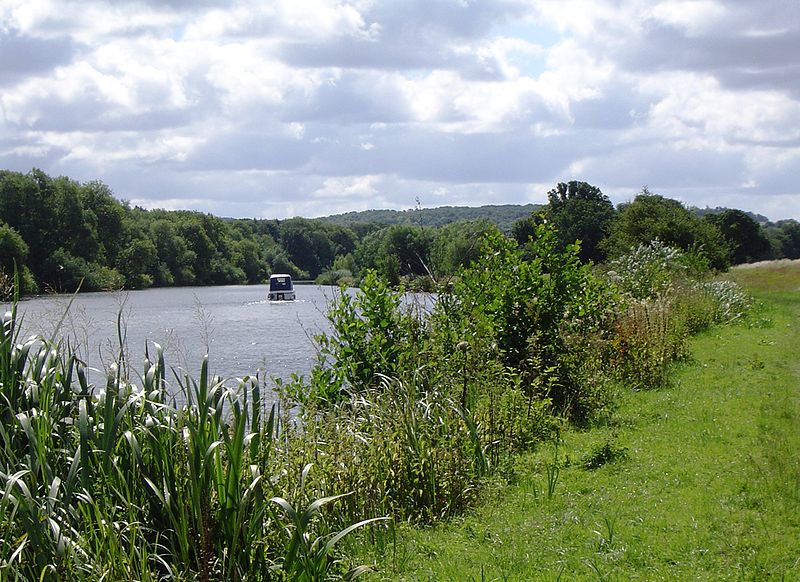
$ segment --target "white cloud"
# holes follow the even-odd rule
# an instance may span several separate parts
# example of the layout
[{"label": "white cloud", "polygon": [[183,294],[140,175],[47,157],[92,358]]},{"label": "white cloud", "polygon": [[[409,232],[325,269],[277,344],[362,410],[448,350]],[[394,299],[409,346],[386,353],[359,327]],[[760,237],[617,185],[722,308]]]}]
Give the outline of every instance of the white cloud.
[{"label": "white cloud", "polygon": [[759,143],[800,142],[800,103],[779,92],[758,90],[733,91],[725,88],[712,76],[689,72],[674,72],[641,78],[637,84],[637,89],[649,97],[651,105],[646,124],[632,133],[638,139],[643,133],[682,145],[724,151],[730,148],[752,147]]},{"label": "white cloud", "polygon": [[695,36],[713,29],[715,25],[726,13],[725,6],[718,2],[710,0],[671,0],[662,2],[654,6],[651,13],[653,18],[667,24],[677,26],[686,30],[690,36]]},{"label": "white cloud", "polygon": [[105,1],[7,0],[0,5],[0,164],[25,172],[35,165],[48,172],[107,181],[120,197],[157,204],[252,216],[324,213],[377,206],[409,208],[417,195],[440,204],[455,204],[540,201],[556,180],[583,179],[627,196],[645,184],[697,201],[718,197],[717,206],[746,193],[759,209],[794,209],[785,198],[796,193],[800,140],[800,67],[795,58],[800,26],[774,3],[695,0],[487,0],[482,2],[339,0],[169,0]]}]

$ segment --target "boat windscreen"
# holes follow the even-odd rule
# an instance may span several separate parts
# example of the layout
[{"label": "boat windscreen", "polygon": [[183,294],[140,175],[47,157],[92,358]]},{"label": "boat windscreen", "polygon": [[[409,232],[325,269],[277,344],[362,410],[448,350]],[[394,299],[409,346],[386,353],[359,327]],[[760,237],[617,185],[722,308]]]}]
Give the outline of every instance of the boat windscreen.
[{"label": "boat windscreen", "polygon": [[291,277],[275,277],[270,279],[270,291],[280,291],[291,290],[292,288]]}]

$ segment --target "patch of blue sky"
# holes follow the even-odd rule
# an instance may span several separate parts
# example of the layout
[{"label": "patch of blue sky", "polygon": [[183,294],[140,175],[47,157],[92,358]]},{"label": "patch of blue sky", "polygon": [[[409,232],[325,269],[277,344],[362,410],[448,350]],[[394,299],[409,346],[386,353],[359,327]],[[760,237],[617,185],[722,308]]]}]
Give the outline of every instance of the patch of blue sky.
[{"label": "patch of blue sky", "polygon": [[493,31],[494,35],[498,37],[513,38],[523,40],[537,46],[543,50],[539,53],[520,52],[509,56],[511,63],[519,69],[521,75],[535,78],[545,71],[545,66],[548,49],[555,45],[562,40],[562,36],[554,29],[523,21],[508,22],[496,27]]},{"label": "patch of blue sky", "polygon": [[175,41],[179,41],[183,40],[186,28],[186,24],[182,24],[174,27],[173,28],[170,35],[171,39]]}]

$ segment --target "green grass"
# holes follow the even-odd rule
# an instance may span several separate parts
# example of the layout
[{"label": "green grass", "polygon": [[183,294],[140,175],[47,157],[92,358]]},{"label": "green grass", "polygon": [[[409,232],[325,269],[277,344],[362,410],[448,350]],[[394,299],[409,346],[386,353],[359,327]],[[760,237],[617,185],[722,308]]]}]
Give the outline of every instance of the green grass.
[{"label": "green grass", "polygon": [[518,459],[509,485],[488,487],[483,502],[468,516],[433,529],[402,527],[362,552],[376,556],[380,569],[371,579],[428,580],[800,580],[800,359],[800,264],[732,271],[729,277],[746,285],[761,304],[746,323],[710,330],[690,340],[691,360],[675,369],[675,384],[668,389],[621,393],[617,410],[603,424],[584,431],[566,430],[560,442]]}]

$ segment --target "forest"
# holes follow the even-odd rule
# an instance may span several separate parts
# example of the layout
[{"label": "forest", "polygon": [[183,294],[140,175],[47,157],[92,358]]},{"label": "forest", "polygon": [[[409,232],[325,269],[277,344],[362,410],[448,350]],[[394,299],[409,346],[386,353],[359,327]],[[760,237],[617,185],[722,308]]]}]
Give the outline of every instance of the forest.
[{"label": "forest", "polygon": [[52,177],[35,168],[26,174],[0,170],[0,295],[8,296],[15,268],[20,274],[22,294],[147,288],[153,286],[183,286],[263,283],[271,272],[289,272],[293,277],[328,284],[355,284],[371,269],[394,285],[425,289],[478,258],[481,238],[495,227],[512,235],[521,248],[528,244],[539,223],[550,223],[556,227],[559,250],[579,240],[581,262],[603,263],[655,239],[694,255],[719,271],[732,265],[766,259],[800,257],[800,224],[794,218],[773,223],[738,209],[694,209],[644,188],[633,200],[615,207],[601,190],[585,182],[558,183],[550,192],[545,206],[489,206],[476,209],[446,208],[351,213],[322,219],[293,218],[285,220],[223,218],[192,211],[147,210],[117,199],[111,189],[100,181],[79,182],[66,177]]}]

